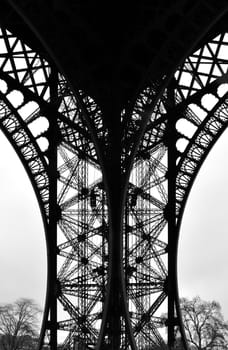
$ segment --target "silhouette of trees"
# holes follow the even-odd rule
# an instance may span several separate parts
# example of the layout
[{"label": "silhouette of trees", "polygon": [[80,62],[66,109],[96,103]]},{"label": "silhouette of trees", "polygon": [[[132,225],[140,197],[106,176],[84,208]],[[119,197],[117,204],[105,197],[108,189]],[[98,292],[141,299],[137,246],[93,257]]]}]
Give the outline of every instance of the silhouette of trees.
[{"label": "silhouette of trees", "polygon": [[38,325],[39,315],[41,311],[37,304],[33,300],[27,299],[20,299],[13,303],[0,306],[0,350],[16,350],[27,349],[31,350],[34,349],[37,343],[38,331]]},{"label": "silhouette of trees", "polygon": [[207,350],[228,349],[228,324],[224,320],[219,303],[215,301],[209,302],[201,300],[200,297],[196,297],[191,300],[184,298],[180,299],[181,305],[182,317],[186,335],[188,343],[190,348],[200,350]]}]

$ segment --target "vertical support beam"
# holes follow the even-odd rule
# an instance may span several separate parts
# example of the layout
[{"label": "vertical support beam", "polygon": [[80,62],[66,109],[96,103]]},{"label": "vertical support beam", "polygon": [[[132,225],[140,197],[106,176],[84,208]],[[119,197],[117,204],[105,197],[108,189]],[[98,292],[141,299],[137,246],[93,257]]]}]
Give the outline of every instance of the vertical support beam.
[{"label": "vertical support beam", "polygon": [[57,103],[58,93],[57,89],[58,87],[57,83],[58,79],[57,71],[53,67],[50,77],[50,108],[47,112],[49,123],[48,137],[49,145],[48,151],[49,167],[49,221],[48,230],[49,252],[49,274],[50,296],[49,304],[50,306],[50,320],[49,324],[50,332],[50,350],[57,350],[57,296],[58,291],[57,274],[57,222],[58,218],[57,197],[57,148],[59,136],[58,133],[57,117],[55,114],[55,110],[54,105]]},{"label": "vertical support beam", "polygon": [[168,88],[168,98],[167,113],[168,117],[167,124],[167,135],[168,157],[168,207],[167,211],[168,227],[168,279],[167,283],[168,301],[168,345],[170,350],[174,347],[175,337],[175,306],[176,284],[176,256],[177,238],[176,215],[176,168],[177,152],[176,145],[177,139],[176,122],[177,118],[175,108],[175,102],[174,87],[172,82]]},{"label": "vertical support beam", "polygon": [[120,275],[120,257],[121,259],[120,240],[121,239],[120,232],[121,229],[120,224],[120,218],[117,209],[117,198],[112,198],[112,220],[111,224],[112,238],[112,247],[110,252],[111,256],[110,257],[112,265],[111,271],[112,275],[111,290],[111,296],[109,312],[109,328],[110,346],[110,350],[115,350],[120,349],[121,339],[121,313],[122,315],[121,306],[121,293],[120,282],[121,284]]},{"label": "vertical support beam", "polygon": [[109,266],[108,301],[105,306],[107,315],[102,334],[102,339],[97,349],[119,350],[121,345],[121,320],[122,312],[121,283],[122,235],[122,185],[121,162],[121,139],[120,118],[120,114],[116,105],[112,102],[112,98],[107,105],[105,113],[108,115],[115,115],[115,117],[109,119],[111,120],[115,120],[115,125],[111,125],[109,134],[110,140],[109,145],[105,153],[106,181],[106,186],[108,202],[109,218],[109,233],[108,237],[109,245]]},{"label": "vertical support beam", "polygon": [[123,250],[123,222],[125,198],[125,193],[127,190],[126,169],[122,169],[121,158],[123,152],[122,147],[122,134],[123,130],[120,123],[121,115],[118,105],[114,101],[107,105],[106,112],[114,123],[110,125],[109,132],[109,143],[105,152],[105,174],[108,203],[109,217],[109,234],[108,238],[109,244],[109,277],[105,307],[105,317],[100,340],[97,346],[96,350],[118,350],[121,348],[129,348],[135,350],[136,346],[134,340],[129,319],[125,286],[124,275]]},{"label": "vertical support beam", "polygon": [[121,339],[121,313],[122,315],[121,306],[121,281],[120,270],[122,255],[122,236],[121,234],[122,230],[121,219],[122,215],[121,210],[122,209],[121,200],[122,187],[121,180],[121,170],[120,157],[121,153],[120,144],[120,134],[115,133],[110,144],[111,150],[110,154],[109,181],[110,214],[110,223],[111,227],[110,248],[111,278],[111,296],[109,312],[109,317],[110,327],[109,331],[110,341],[110,350],[115,350],[120,349]]}]

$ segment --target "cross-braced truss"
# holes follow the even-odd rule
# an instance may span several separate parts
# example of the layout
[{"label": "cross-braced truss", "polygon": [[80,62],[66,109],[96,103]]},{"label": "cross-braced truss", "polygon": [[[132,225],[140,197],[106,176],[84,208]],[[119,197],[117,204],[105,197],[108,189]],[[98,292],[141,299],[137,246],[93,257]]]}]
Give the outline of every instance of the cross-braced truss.
[{"label": "cross-braced truss", "polygon": [[[110,208],[110,190],[103,182],[103,172],[107,166],[104,161],[110,140],[108,128],[103,121],[102,111],[93,99],[80,90],[72,91],[66,81],[53,64],[41,56],[8,30],[0,28],[0,127],[10,141],[25,167],[32,183],[39,203],[46,231],[48,264],[47,298],[41,335],[40,348],[44,344],[54,350],[59,344],[64,349],[114,349],[110,333],[112,311],[106,301],[107,295],[111,295],[110,284],[110,242],[115,239],[109,224]],[[120,179],[125,179],[126,201],[123,216],[122,240],[123,260],[118,264],[124,273],[121,288],[125,287],[127,313],[120,309],[114,316],[121,319],[119,349],[146,349],[165,346],[173,343],[176,328],[182,332],[178,301],[178,291],[176,277],[176,265],[178,233],[187,197],[201,165],[211,148],[228,124],[227,103],[228,34],[222,33],[188,57],[178,69],[158,100],[159,93],[164,85],[162,81],[150,82],[133,103],[123,109],[120,117],[123,130]],[[129,173],[129,180],[125,176]]]}]

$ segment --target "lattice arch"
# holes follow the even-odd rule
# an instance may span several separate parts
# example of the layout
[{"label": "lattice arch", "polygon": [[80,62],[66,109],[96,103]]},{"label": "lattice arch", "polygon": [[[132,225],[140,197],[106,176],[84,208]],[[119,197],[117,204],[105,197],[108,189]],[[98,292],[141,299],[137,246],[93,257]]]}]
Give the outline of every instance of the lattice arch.
[{"label": "lattice arch", "polygon": [[[0,31],[0,127],[15,149],[29,175],[38,199],[46,231],[48,259],[48,279],[47,298],[40,341],[40,349],[44,344],[54,350],[58,342],[65,349],[81,348],[94,349],[108,348],[111,341],[109,320],[105,323],[104,308],[109,276],[109,213],[108,202],[103,180],[104,160],[108,156],[109,132],[100,108],[93,99],[80,90],[73,92],[62,75],[57,70],[54,64],[49,62],[28,46],[19,38],[1,26]],[[183,333],[179,311],[176,269],[177,245],[180,224],[188,194],[201,165],[211,148],[228,124],[228,86],[227,82],[228,56],[228,33],[218,35],[188,57],[178,69],[166,87],[161,98],[157,102],[157,97],[164,82],[152,81],[138,96],[134,105],[132,101],[121,111],[122,141],[123,145],[120,162],[121,180],[125,180],[130,171],[124,215],[121,246],[123,250],[122,272],[124,281],[120,287],[125,287],[127,311],[119,310],[120,326],[120,349],[144,349],[158,346],[166,348],[168,327],[168,338],[174,336],[176,329]],[[149,120],[141,137],[144,120]],[[135,156],[131,166],[131,159],[135,151]]]},{"label": "lattice arch", "polygon": [[[101,114],[99,108],[92,99],[80,91],[76,94],[72,92],[62,75],[57,72],[54,64],[49,62],[28,46],[20,39],[2,26],[0,32],[0,127],[13,146],[21,160],[29,176],[38,199],[46,231],[48,262],[48,276],[47,297],[40,342],[40,346],[47,341],[51,331],[50,323],[53,323],[53,308],[58,308],[57,320],[58,324],[57,334],[59,342],[63,343],[66,347],[73,346],[75,342],[85,342],[96,345],[102,314],[102,308],[107,277],[107,210],[101,170],[93,142],[84,120],[86,112],[88,114],[92,124],[96,126],[97,136],[100,137],[102,125]],[[52,306],[53,298],[56,305]],[[51,283],[56,285],[55,289]],[[53,266],[53,257],[55,261]]]},{"label": "lattice arch", "polygon": [[[178,236],[186,201],[194,181],[203,162],[214,144],[228,125],[228,84],[227,80],[228,62],[228,34],[223,32],[189,56],[177,70],[158,102],[154,105],[158,84],[153,83],[143,90],[136,102],[132,116],[131,124],[141,120],[149,113],[150,117],[136,154],[129,182],[124,239],[125,243],[125,266],[127,278],[127,287],[131,320],[138,348],[142,348],[149,345],[164,347],[164,327],[168,326],[172,315],[175,320],[172,327],[183,334],[178,299],[178,288],[175,272],[173,285],[169,280],[171,273],[171,265],[176,267]],[[170,294],[173,294],[175,308],[170,316],[169,302]],[[174,224],[170,227],[170,215],[174,216]],[[169,249],[174,243],[174,248]]]}]

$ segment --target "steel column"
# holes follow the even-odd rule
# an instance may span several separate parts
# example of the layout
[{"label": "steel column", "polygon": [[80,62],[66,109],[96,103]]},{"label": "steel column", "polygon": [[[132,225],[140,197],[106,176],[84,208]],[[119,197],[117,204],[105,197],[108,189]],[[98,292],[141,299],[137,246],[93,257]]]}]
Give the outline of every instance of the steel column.
[{"label": "steel column", "polygon": [[51,105],[56,103],[58,94],[57,90],[58,74],[55,69],[52,69],[50,79],[50,109],[46,112],[48,117],[49,123],[48,137],[49,145],[48,151],[49,167],[49,212],[48,237],[50,253],[49,258],[49,282],[51,287],[49,296],[50,300],[49,304],[50,310],[50,319],[49,323],[50,333],[50,350],[56,350],[58,345],[57,336],[57,296],[58,292],[57,271],[57,225],[58,217],[57,194],[57,149],[59,136],[58,133],[58,129],[57,120],[54,109]]},{"label": "steel column", "polygon": [[121,273],[120,275],[122,256],[122,206],[121,199],[122,195],[121,172],[121,139],[120,130],[118,126],[118,113],[113,105],[107,113],[116,113],[116,128],[110,135],[111,140],[108,152],[106,154],[106,165],[105,163],[107,178],[107,195],[109,203],[109,260],[110,282],[110,299],[108,307],[108,320],[106,326],[106,336],[107,338],[103,346],[108,346],[108,349],[113,350],[120,349],[121,341],[121,317],[122,313],[121,288]]},{"label": "steel column", "polygon": [[166,210],[167,210],[168,232],[168,272],[167,283],[168,305],[168,345],[171,350],[174,346],[175,340],[175,328],[176,322],[175,311],[176,281],[176,277],[177,271],[176,271],[177,239],[176,212],[176,173],[177,147],[176,149],[177,135],[176,124],[177,118],[175,106],[175,98],[174,85],[172,81],[168,87],[167,98],[167,128],[166,132],[168,152],[168,202]]}]

